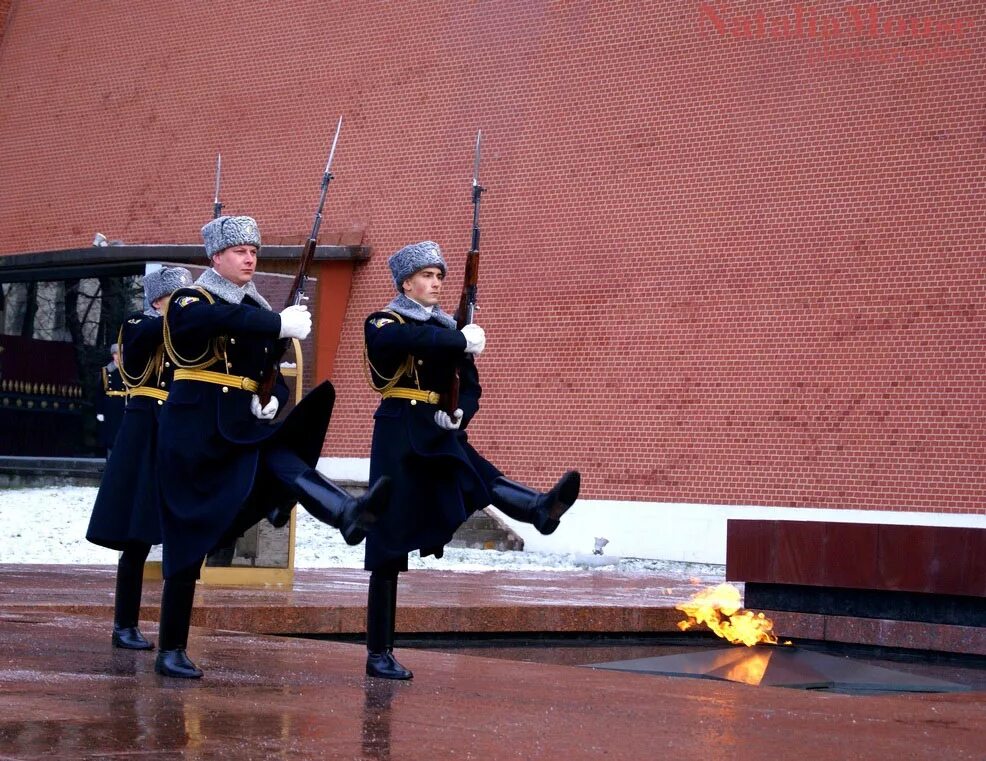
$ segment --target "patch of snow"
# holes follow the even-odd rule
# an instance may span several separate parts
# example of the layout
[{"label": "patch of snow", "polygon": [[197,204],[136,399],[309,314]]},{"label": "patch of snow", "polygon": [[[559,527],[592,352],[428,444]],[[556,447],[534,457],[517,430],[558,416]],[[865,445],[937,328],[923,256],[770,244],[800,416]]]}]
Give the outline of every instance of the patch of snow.
[{"label": "patch of snow", "polygon": [[[0,490],[0,521],[6,530],[0,534],[0,563],[27,564],[51,564],[116,565],[118,552],[89,543],[84,537],[98,489],[94,487],[65,486]],[[409,558],[409,568],[469,572],[497,570],[546,571],[587,571],[601,568],[612,573],[672,573],[690,576],[722,578],[721,566],[675,563],[661,560],[625,558],[614,555],[594,555],[590,544],[584,552],[525,551],[521,552],[447,548],[443,558],[422,558],[415,552]],[[363,568],[363,546],[348,546],[336,530],[315,520],[302,509],[298,509],[296,529],[295,564],[297,568]],[[160,547],[152,549],[151,559],[160,558]]]},{"label": "patch of snow", "polygon": [[75,487],[67,486],[0,490],[0,522],[5,528],[0,539],[0,563],[85,564],[116,564],[119,554],[115,551],[86,542],[85,535],[97,491],[96,487]]}]

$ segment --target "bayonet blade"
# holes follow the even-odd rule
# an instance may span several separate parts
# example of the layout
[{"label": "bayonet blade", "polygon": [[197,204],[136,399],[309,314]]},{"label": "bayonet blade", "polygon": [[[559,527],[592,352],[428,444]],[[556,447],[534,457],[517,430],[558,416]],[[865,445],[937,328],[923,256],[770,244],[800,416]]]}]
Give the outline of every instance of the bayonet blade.
[{"label": "bayonet blade", "polygon": [[338,121],[337,127],[327,162],[324,173],[325,175],[329,174],[330,170],[340,133],[343,119],[341,114]]},{"label": "bayonet blade", "polygon": [[217,152],[215,183],[215,190],[214,203],[218,205],[220,194],[221,172],[221,152]]},{"label": "bayonet blade", "polygon": [[473,183],[474,187],[479,185],[479,170],[481,155],[481,128],[477,132],[475,148],[474,164]]}]

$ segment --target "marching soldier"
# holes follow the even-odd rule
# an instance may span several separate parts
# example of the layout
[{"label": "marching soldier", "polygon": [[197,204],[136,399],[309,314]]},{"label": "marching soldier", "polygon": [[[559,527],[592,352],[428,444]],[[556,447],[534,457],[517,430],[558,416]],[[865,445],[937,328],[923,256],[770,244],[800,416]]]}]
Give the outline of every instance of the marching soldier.
[{"label": "marching soldier", "polygon": [[279,373],[273,396],[265,404],[257,394],[259,381],[280,339],[308,337],[312,322],[306,306],[291,306],[277,314],[252,283],[261,241],[256,221],[246,216],[220,216],[202,227],[206,253],[212,264],[191,287],[174,292],[164,322],[164,340],[169,359],[176,367],[174,382],[162,415],[159,437],[159,463],[162,473],[162,513],[164,582],[156,672],[170,677],[199,678],[203,674],[187,656],[186,646],[196,583],[204,557],[265,517],[282,526],[296,501],[319,520],[340,530],[347,543],[358,544],[389,498],[387,481],[357,499],[315,471],[334,402],[334,388],[325,381],[306,396],[279,425],[270,423],[287,400],[288,389]]},{"label": "marching soldier", "polygon": [[97,420],[100,424],[99,428],[100,442],[105,449],[108,460],[122,422],[127,401],[127,393],[119,369],[119,344],[115,343],[110,346],[111,362],[101,368],[101,384],[98,390],[95,405]]},{"label": "marching soldier", "polygon": [[191,285],[192,278],[187,268],[161,268],[144,276],[144,288],[149,310],[131,314],[120,328],[118,373],[126,387],[129,398],[117,438],[118,442],[107,462],[87,532],[87,540],[121,552],[117,572],[112,645],[124,649],[149,650],[154,647],[138,629],[144,564],[151,546],[161,542],[159,494],[156,461],[156,445],[159,414],[171,384],[173,368],[164,357],[161,315],[170,294],[178,288]]},{"label": "marching soldier", "polygon": [[[441,557],[445,544],[470,514],[492,503],[510,517],[533,524],[542,534],[551,534],[579,494],[580,478],[578,471],[569,471],[545,494],[508,479],[469,444],[465,429],[478,410],[481,390],[474,360],[485,347],[485,331],[471,323],[457,331],[455,320],[437,306],[447,268],[437,243],[426,241],[404,247],[387,260],[399,295],[382,310],[369,315],[365,323],[366,356],[372,385],[382,398],[374,417],[369,483],[388,477],[393,481],[391,503],[384,515],[368,532],[364,566],[370,573],[367,609],[367,675],[392,679],[410,679],[413,675],[393,657],[398,573],[407,570],[407,554],[413,550]],[[457,370],[460,378],[459,407],[450,414],[440,406]]]}]

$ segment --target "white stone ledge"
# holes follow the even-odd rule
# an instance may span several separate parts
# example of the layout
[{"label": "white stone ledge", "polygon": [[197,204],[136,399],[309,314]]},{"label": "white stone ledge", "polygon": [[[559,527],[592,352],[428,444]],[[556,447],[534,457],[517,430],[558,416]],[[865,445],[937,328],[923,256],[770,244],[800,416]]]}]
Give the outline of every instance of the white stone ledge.
[{"label": "white stone ledge", "polygon": [[[986,515],[970,514],[760,506],[715,505],[694,503],[667,503],[588,499],[579,501],[565,516],[556,532],[544,537],[529,525],[517,522],[496,511],[507,525],[524,540],[526,550],[537,552],[592,554],[597,536],[607,539],[603,552],[608,556],[716,564],[724,564],[726,551],[726,523],[729,519],[813,521],[986,528]],[[369,471],[369,458],[321,458],[318,469],[331,478],[342,481],[367,482]]]}]

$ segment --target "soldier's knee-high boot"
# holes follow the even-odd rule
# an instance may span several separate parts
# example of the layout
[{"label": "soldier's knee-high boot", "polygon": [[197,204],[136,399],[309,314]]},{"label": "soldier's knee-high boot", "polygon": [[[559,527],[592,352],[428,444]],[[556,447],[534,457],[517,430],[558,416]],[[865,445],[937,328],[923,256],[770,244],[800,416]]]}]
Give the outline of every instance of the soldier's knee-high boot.
[{"label": "soldier's knee-high boot", "polygon": [[155,663],[155,672],[165,676],[183,678],[200,678],[204,674],[187,656],[186,650],[194,597],[196,579],[180,577],[166,580],[163,587],[159,634],[159,649]]},{"label": "soldier's knee-high boot", "polygon": [[534,525],[541,534],[550,534],[557,529],[561,517],[577,499],[580,489],[580,472],[570,471],[564,474],[550,491],[543,493],[501,476],[494,480],[491,486],[492,504],[511,518]]},{"label": "soldier's knee-high boot", "polygon": [[366,675],[389,679],[404,680],[413,678],[412,672],[401,665],[393,655],[396,617],[397,573],[381,572],[373,572],[370,577],[367,606],[367,648]]},{"label": "soldier's knee-high boot", "polygon": [[368,528],[373,525],[386,509],[390,498],[391,480],[387,476],[379,478],[363,496],[355,497],[313,469],[309,469],[298,476],[294,483],[299,501],[305,509],[317,519],[339,530],[348,545],[357,545],[364,539]]},{"label": "soldier's knee-high boot", "polygon": [[141,598],[144,563],[149,552],[149,545],[135,543],[125,549],[120,557],[116,579],[115,610],[112,637],[112,645],[119,648],[138,650],[151,650],[155,646],[143,636],[138,627]]}]

